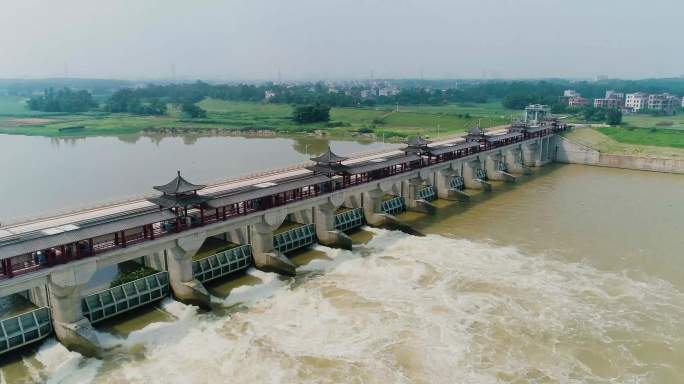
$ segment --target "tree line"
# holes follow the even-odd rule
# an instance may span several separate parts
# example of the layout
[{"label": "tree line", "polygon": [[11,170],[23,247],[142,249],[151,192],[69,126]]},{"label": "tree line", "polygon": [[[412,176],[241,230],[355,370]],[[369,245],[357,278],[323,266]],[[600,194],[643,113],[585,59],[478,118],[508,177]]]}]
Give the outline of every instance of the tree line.
[{"label": "tree line", "polygon": [[47,112],[68,112],[70,113],[87,111],[98,106],[89,92],[84,90],[78,91],[73,91],[68,88],[60,89],[56,91],[52,88],[45,89],[43,94],[31,97],[27,102],[29,109]]},{"label": "tree line", "polygon": [[[564,107],[558,99],[565,89],[575,89],[587,98],[603,97],[605,91],[611,89],[624,93],[640,91],[655,93],[665,92],[684,95],[684,79],[654,79],[650,80],[613,80],[589,81],[549,80],[533,80],[507,81],[499,80],[475,81],[397,81],[402,87],[398,93],[390,96],[380,96],[362,97],[362,91],[368,90],[369,85],[353,85],[339,91],[331,90],[324,82],[287,85],[270,83],[254,84],[211,84],[204,82],[159,85],[151,84],[138,88],[122,88],[112,93],[106,100],[101,110],[117,113],[122,112],[143,115],[159,115],[167,113],[166,104],[174,104],[180,106],[184,113],[192,117],[202,117],[206,113],[191,106],[207,97],[221,100],[259,102],[264,101],[267,91],[270,96],[267,102],[290,104],[297,106],[364,107],[379,105],[441,105],[451,103],[482,103],[499,99],[506,108],[521,109],[532,103],[549,104],[557,112],[562,112]],[[44,95],[32,97],[28,104],[31,109],[49,111],[79,112],[97,107],[86,91],[71,91],[66,88],[60,91],[46,90]]]}]

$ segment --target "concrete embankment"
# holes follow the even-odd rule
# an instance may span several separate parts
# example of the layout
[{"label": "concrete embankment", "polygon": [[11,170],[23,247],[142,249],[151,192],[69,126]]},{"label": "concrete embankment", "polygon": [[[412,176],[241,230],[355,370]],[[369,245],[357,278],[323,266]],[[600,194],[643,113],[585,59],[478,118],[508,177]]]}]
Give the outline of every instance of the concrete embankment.
[{"label": "concrete embankment", "polygon": [[668,173],[673,173],[684,174],[684,159],[680,159],[640,156],[604,154],[594,149],[571,141],[565,138],[560,138],[558,145],[556,156],[556,162],[566,163],[590,165],[617,168],[650,171]]}]

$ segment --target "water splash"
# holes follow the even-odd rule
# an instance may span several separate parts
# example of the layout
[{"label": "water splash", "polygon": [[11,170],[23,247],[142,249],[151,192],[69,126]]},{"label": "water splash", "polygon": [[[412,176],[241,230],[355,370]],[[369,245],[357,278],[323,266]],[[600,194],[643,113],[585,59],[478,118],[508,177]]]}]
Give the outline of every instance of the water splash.
[{"label": "water splash", "polygon": [[128,362],[123,368],[100,373],[99,382],[143,382],[161,380],[171,383],[200,383],[228,377],[237,382],[289,382],[450,383],[457,377],[459,382],[478,383],[541,381],[645,382],[665,378],[681,378],[681,367],[664,373],[638,348],[646,340],[670,346],[682,341],[684,296],[665,281],[635,281],[623,275],[600,271],[583,264],[563,262],[545,257],[525,255],[514,248],[434,236],[416,238],[395,232],[375,230],[376,237],[366,246],[374,251],[368,258],[354,252],[317,248],[326,252],[331,260],[316,260],[301,269],[305,271],[326,271],[296,285],[264,273],[252,271],[263,283],[239,288],[225,302],[227,306],[240,302],[249,308],[224,317],[201,313],[177,303],[167,309],[179,319],[166,327],[148,327],[127,337],[124,346],[145,345],[145,359]]},{"label": "water splash", "polygon": [[234,310],[204,313],[195,308],[166,298],[161,307],[176,320],[152,323],[123,337],[101,332],[98,336],[108,352],[103,361],[85,358],[50,339],[42,345],[34,359],[24,359],[30,382],[69,383],[93,382],[98,383],[204,383],[230,379],[235,382],[284,383],[338,383],[343,382],[390,383],[613,382],[639,383],[644,382],[674,383],[683,381],[684,337],[684,294],[663,279],[636,280],[625,274],[602,271],[582,263],[571,263],[541,255],[527,255],[513,247],[435,236],[417,238],[397,232],[373,229],[374,238],[363,247],[348,251],[316,246],[316,251],[325,252],[328,259],[316,259],[300,268],[300,276],[293,280],[251,269],[247,272],[261,283],[234,288],[226,299],[213,298],[216,303]]}]

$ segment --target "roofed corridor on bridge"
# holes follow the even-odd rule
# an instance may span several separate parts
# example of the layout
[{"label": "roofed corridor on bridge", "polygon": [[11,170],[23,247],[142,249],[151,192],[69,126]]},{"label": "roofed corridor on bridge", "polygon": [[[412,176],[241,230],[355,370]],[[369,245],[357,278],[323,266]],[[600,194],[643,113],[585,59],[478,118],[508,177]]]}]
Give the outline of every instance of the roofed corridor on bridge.
[{"label": "roofed corridor on bridge", "polygon": [[[296,170],[283,174],[209,187],[190,183],[180,173],[168,184],[153,187],[162,195],[119,207],[85,212],[85,220],[78,220],[78,214],[0,228],[0,280],[147,242],[195,228],[262,211],[385,178],[427,166],[461,158],[509,145],[543,137],[566,127],[563,123],[554,123],[535,127],[515,125],[502,134],[488,134],[478,129],[471,131],[465,138],[433,144],[421,139],[411,139],[404,151],[393,151],[367,158],[349,159],[328,152],[311,160],[315,163],[307,169]],[[43,223],[57,223],[46,228]]]}]

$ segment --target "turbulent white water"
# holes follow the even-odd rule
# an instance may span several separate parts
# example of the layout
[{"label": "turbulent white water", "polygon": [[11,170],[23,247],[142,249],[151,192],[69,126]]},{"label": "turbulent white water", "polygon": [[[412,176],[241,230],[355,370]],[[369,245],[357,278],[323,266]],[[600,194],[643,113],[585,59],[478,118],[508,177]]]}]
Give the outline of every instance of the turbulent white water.
[{"label": "turbulent white water", "polygon": [[527,382],[684,383],[684,298],[684,294],[662,280],[636,281],[624,274],[607,273],[582,264],[564,262],[549,255],[526,255],[513,248],[436,236],[417,238],[395,232],[373,230],[377,235],[365,246],[352,252],[321,248],[332,260],[317,260],[299,269],[307,273],[293,280],[270,274],[250,270],[263,283],[235,289],[226,299],[214,298],[214,303],[232,308],[223,314],[200,313],[194,308],[167,299],[162,307],[177,318],[173,321],[151,324],[124,337],[101,334],[109,353],[103,360],[85,359],[51,340],[43,345],[34,359],[23,360],[30,374],[24,382],[77,383],[207,383],[211,382],[260,383],[470,383]]}]

